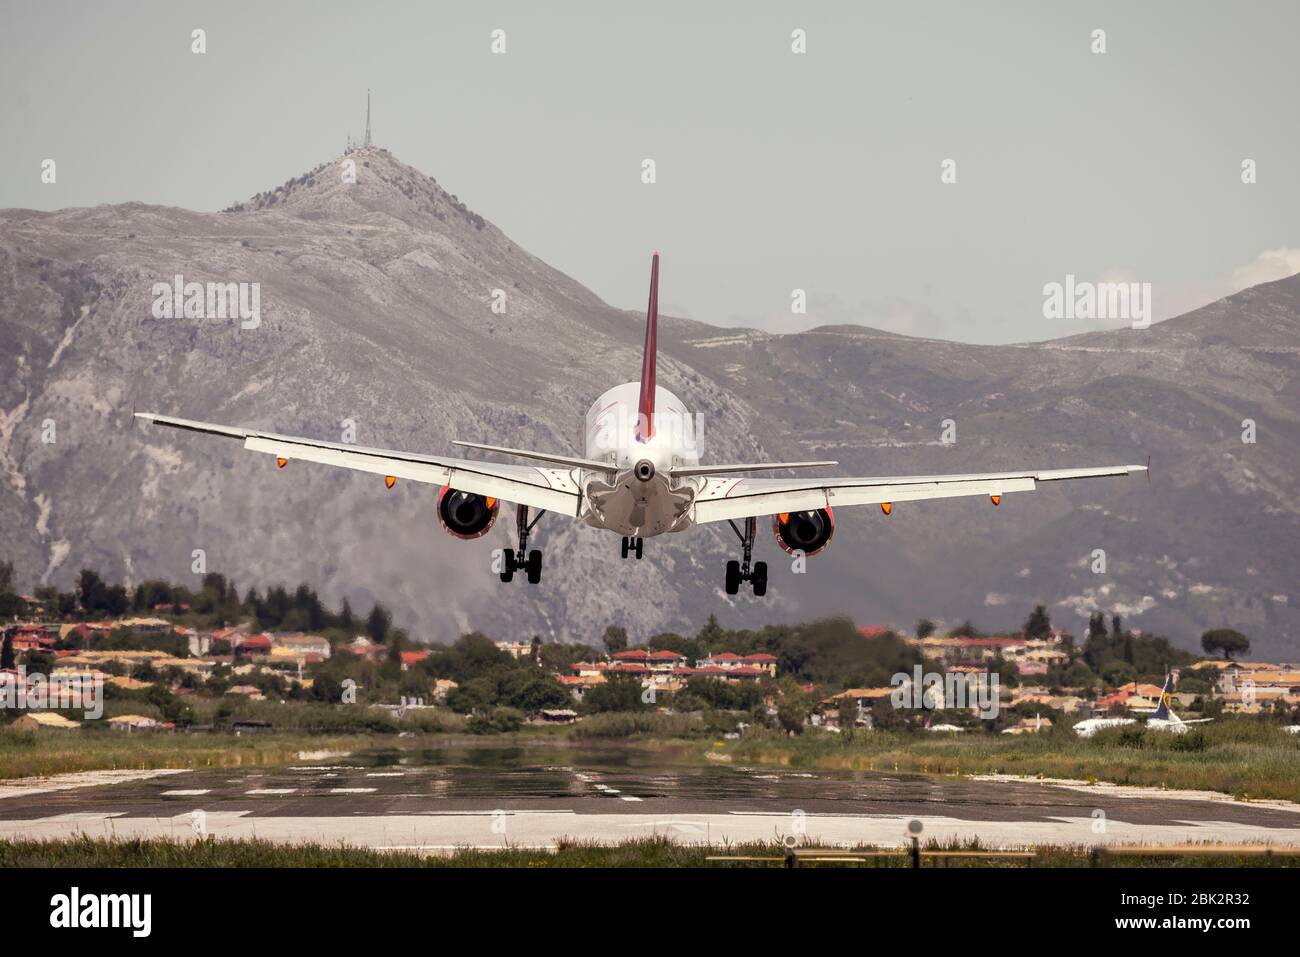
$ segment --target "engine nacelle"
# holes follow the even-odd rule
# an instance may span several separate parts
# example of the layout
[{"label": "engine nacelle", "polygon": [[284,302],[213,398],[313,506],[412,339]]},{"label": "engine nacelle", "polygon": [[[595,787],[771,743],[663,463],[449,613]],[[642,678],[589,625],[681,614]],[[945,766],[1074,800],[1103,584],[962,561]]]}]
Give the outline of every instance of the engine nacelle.
[{"label": "engine nacelle", "polygon": [[444,485],[438,494],[437,513],[440,524],[452,536],[466,540],[472,540],[483,536],[492,528],[499,511],[499,500],[476,494],[451,489]]},{"label": "engine nacelle", "polygon": [[829,507],[813,511],[792,512],[773,515],[772,520],[773,533],[780,547],[788,553],[800,552],[807,556],[817,555],[829,545],[834,531],[833,513]]}]

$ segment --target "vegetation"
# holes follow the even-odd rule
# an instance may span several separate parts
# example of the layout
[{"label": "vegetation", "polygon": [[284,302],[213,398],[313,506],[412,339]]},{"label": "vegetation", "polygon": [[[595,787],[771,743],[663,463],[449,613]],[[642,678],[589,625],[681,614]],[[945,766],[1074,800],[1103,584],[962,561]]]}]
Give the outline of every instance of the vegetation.
[{"label": "vegetation", "polygon": [[[794,848],[778,842],[719,845],[687,845],[665,837],[634,839],[610,845],[561,838],[552,850],[506,846],[497,849],[463,848],[448,852],[384,851],[329,844],[280,844],[258,840],[215,840],[178,841],[84,837],[67,841],[29,840],[0,840],[0,868],[43,867],[79,868],[356,867],[440,867],[579,868],[782,867],[794,859],[800,867],[912,867],[911,857],[904,848],[862,846],[817,854],[807,841]],[[1204,844],[1204,853],[1185,856],[1151,853],[1100,853],[1087,845],[1035,847],[1032,859],[988,857],[937,858],[936,852],[953,851],[976,852],[989,851],[977,842],[926,842],[921,847],[921,867],[1110,867],[1300,866],[1300,856],[1215,853],[1215,844]]]},{"label": "vegetation", "polygon": [[1284,732],[1275,720],[1241,717],[1202,726],[1181,735],[1152,731],[1138,725],[1106,729],[1087,739],[1077,738],[1066,725],[1055,725],[1050,732],[1010,736],[990,735],[936,734],[922,731],[878,731],[853,737],[817,732],[791,737],[756,728],[749,729],[740,740],[713,747],[714,755],[749,764],[769,764],[824,769],[952,774],[1008,774],[1155,787],[1217,791],[1243,799],[1282,799],[1300,802],[1300,739]]},{"label": "vegetation", "polygon": [[92,733],[49,730],[27,731],[7,728],[0,730],[0,779],[11,779],[79,771],[105,770],[267,766],[281,765],[293,761],[301,751],[320,749],[324,746],[348,751],[368,745],[366,737],[348,736],[325,739],[308,733],[243,735],[169,735],[115,734],[107,731]]},{"label": "vegetation", "polygon": [[1241,633],[1232,629],[1216,629],[1205,632],[1201,639],[1201,644],[1206,653],[1212,655],[1217,651],[1225,658],[1231,659],[1238,654],[1249,654],[1251,646],[1249,639]]}]

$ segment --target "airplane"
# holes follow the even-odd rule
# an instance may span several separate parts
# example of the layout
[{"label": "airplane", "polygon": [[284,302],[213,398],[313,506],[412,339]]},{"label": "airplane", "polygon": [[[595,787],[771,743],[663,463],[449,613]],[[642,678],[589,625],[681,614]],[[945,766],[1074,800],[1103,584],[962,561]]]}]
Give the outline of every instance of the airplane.
[{"label": "airplane", "polygon": [[[1173,673],[1168,673],[1162,691],[1159,705],[1150,712],[1140,712],[1149,716],[1145,720],[1146,727],[1158,731],[1167,731],[1177,734],[1186,733],[1190,725],[1211,722],[1211,718],[1186,720],[1179,718],[1171,709],[1173,681]],[[1089,738],[1102,729],[1138,723],[1138,719],[1125,717],[1090,718],[1077,723],[1072,727],[1080,738]]]},{"label": "airplane", "polygon": [[528,548],[531,533],[543,514],[553,512],[622,535],[621,557],[642,559],[644,539],[713,522],[728,522],[740,541],[740,559],[726,562],[724,585],[729,596],[747,582],[756,597],[767,593],[767,562],[753,561],[758,519],[769,517],[776,542],[787,553],[809,557],[827,548],[835,530],[834,508],[874,504],[888,517],[897,503],[962,496],[986,496],[995,507],[1007,493],[1034,490],[1039,483],[1125,475],[1147,471],[1150,464],[963,474],[846,478],[750,478],[745,473],[835,466],[835,461],[703,465],[699,458],[699,430],[681,399],[656,382],[659,254],[653,255],[640,380],[614,386],[598,397],[586,415],[585,455],[581,457],[461,441],[452,444],[535,464],[510,464],[356,446],[138,411],[135,418],[167,427],[237,439],[249,450],[274,456],[281,470],[291,462],[312,462],[381,475],[389,489],[400,479],[438,486],[436,513],[442,527],[454,537],[471,541],[489,533],[505,501],[515,505],[515,548],[503,548],[497,573],[507,583],[521,570],[533,585],[541,580],[542,551]]}]

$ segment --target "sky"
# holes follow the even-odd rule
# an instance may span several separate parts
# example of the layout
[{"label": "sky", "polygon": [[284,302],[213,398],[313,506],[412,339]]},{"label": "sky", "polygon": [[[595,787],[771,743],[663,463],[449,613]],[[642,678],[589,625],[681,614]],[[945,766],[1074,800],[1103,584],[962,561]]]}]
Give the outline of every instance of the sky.
[{"label": "sky", "polygon": [[[373,90],[373,139],[457,195],[525,248],[621,308],[645,310],[649,252],[662,253],[661,311],[711,323],[786,332],[825,324],[856,323],[906,334],[984,343],[1040,340],[1129,323],[1114,317],[1047,317],[1044,286],[1067,281],[1149,283],[1154,319],[1177,315],[1249,285],[1300,272],[1300,125],[1297,121],[1296,2],[991,3],[555,2],[68,2],[0,0],[0,207],[48,209],[136,201],[213,211],[279,184],[341,154],[347,134],[363,132],[366,88]],[[56,160],[56,182],[41,182],[45,159]],[[206,52],[192,52],[195,29],[204,30]],[[655,182],[642,182],[646,159],[655,161]],[[795,289],[805,292],[806,312],[794,312]],[[504,31],[505,52],[493,52],[494,31]],[[793,52],[795,30],[803,31],[806,52]]]}]

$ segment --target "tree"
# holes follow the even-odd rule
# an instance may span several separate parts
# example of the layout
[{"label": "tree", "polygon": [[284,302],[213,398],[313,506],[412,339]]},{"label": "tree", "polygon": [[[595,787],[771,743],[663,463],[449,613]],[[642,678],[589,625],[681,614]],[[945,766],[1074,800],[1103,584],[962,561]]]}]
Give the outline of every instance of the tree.
[{"label": "tree", "polygon": [[6,634],[0,647],[0,668],[7,669],[11,669],[15,667],[16,657],[13,646],[12,635]]},{"label": "tree", "polygon": [[1237,654],[1249,654],[1251,647],[1250,640],[1243,634],[1233,629],[1214,629],[1204,633],[1201,640],[1202,647],[1207,654],[1213,654],[1215,649],[1219,649],[1223,656],[1230,660]]},{"label": "tree", "polygon": [[842,733],[848,735],[851,739],[859,714],[859,705],[857,699],[850,694],[846,694],[837,701],[838,723]]},{"label": "tree", "polygon": [[924,639],[934,634],[936,630],[936,626],[934,622],[926,617],[918,620],[915,626],[915,631],[917,639]]},{"label": "tree", "polygon": [[391,615],[377,602],[372,609],[367,621],[367,633],[375,643],[383,643],[386,639],[388,631],[391,625]]},{"label": "tree", "polygon": [[1050,638],[1052,630],[1050,617],[1044,605],[1039,604],[1034,607],[1023,627],[1023,632],[1026,639],[1035,640],[1045,640]]},{"label": "tree", "polygon": [[627,630],[621,626],[615,625],[610,625],[605,629],[603,640],[607,654],[611,656],[618,652],[626,649],[628,645]]},{"label": "tree", "polygon": [[345,630],[351,631],[354,627],[354,613],[348,600],[345,596],[339,616],[339,627]]},{"label": "tree", "polygon": [[77,590],[77,598],[83,610],[89,614],[101,610],[105,602],[107,589],[104,583],[97,573],[90,569],[82,569],[79,574]]},{"label": "tree", "polygon": [[711,613],[697,636],[697,641],[709,652],[713,651],[716,645],[726,634],[719,624],[715,614]]},{"label": "tree", "polygon": [[634,677],[616,674],[607,678],[606,682],[590,687],[583,698],[582,705],[583,710],[589,713],[644,710],[648,704],[643,700],[641,682]]}]

